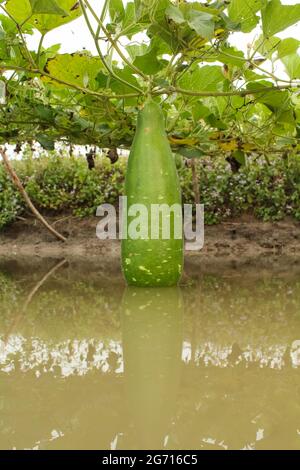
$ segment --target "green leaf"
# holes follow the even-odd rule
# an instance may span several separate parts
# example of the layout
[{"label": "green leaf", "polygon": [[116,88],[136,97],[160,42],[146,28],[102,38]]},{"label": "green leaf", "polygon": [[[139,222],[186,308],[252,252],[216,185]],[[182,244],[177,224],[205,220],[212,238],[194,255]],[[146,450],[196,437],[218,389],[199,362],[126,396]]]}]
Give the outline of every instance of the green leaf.
[{"label": "green leaf", "polygon": [[147,53],[148,48],[146,44],[130,44],[126,46],[126,49],[132,61],[134,61],[137,56],[141,56]]},{"label": "green leaf", "polygon": [[283,40],[282,40],[278,48],[278,58],[282,58],[288,55],[296,53],[299,48],[300,44],[300,41],[294,38],[287,38]]},{"label": "green leaf", "polygon": [[20,24],[21,24],[25,21],[43,34],[71,21],[82,15],[81,9],[79,8],[73,9],[76,0],[60,0],[59,3],[65,13],[61,15],[55,14],[32,14],[32,12],[30,0],[8,0],[6,4],[6,8],[10,15]]},{"label": "green leaf", "polygon": [[60,49],[61,45],[60,44],[56,44],[46,49],[42,49],[42,50],[39,61],[40,68],[44,68],[48,60],[55,57],[58,53]]},{"label": "green leaf", "polygon": [[239,162],[243,167],[246,163],[246,157],[244,152],[240,150],[235,150],[232,155],[238,163]]},{"label": "green leaf", "polygon": [[178,83],[181,88],[187,89],[193,91],[217,91],[221,89],[224,82],[224,78],[221,66],[210,66],[208,65],[203,67],[195,66],[185,73]]},{"label": "green leaf", "polygon": [[187,158],[201,158],[203,155],[204,157],[204,152],[201,150],[196,148],[182,147],[178,147],[176,150],[177,153]]},{"label": "green leaf", "polygon": [[185,19],[183,14],[179,8],[173,5],[171,5],[166,9],[165,13],[166,17],[170,19],[176,23],[177,24],[182,24],[186,22],[186,19]]},{"label": "green leaf", "polygon": [[299,55],[295,53],[295,54],[288,55],[282,58],[281,60],[285,66],[286,71],[289,76],[291,80],[300,78],[300,57]]},{"label": "green leaf", "polygon": [[61,8],[59,6],[55,0],[29,0],[31,5],[33,15],[34,14],[50,14],[61,15],[65,15],[69,16],[67,12]]},{"label": "green leaf", "polygon": [[241,31],[245,32],[249,32],[253,30],[259,21],[259,16],[255,14],[260,10],[261,6],[261,0],[231,0],[231,1],[228,7],[228,11],[229,17],[232,21],[241,23]]},{"label": "green leaf", "polygon": [[[108,76],[101,72],[97,74],[96,80],[99,87],[104,88],[109,92],[110,90],[117,94],[127,94],[132,92],[132,88],[126,85],[115,79]],[[128,66],[126,66],[122,69],[114,67],[114,71],[118,77],[123,79],[127,82],[133,85],[138,86],[138,82],[132,73],[132,69]],[[125,105],[136,105],[136,98],[125,98]]]},{"label": "green leaf", "polygon": [[[94,89],[96,85],[96,78],[99,72],[103,67],[101,60],[97,57],[93,57],[83,53],[75,53],[71,54],[62,54],[48,60],[45,67],[45,71],[51,74],[52,76],[78,86],[91,88]],[[59,87],[63,86],[52,80],[52,84]],[[44,77],[43,80],[49,82],[50,78]]]},{"label": "green leaf", "polygon": [[48,150],[50,151],[55,149],[55,144],[54,140],[49,137],[48,135],[44,134],[38,134],[36,137],[37,142],[46,150]]},{"label": "green leaf", "polygon": [[251,82],[247,84],[247,90],[262,90],[262,93],[255,94],[255,99],[259,102],[264,104],[273,112],[280,110],[280,111],[284,111],[289,108],[291,104],[289,91],[285,91],[279,90],[274,87],[274,90],[264,91],[264,88],[269,88],[273,84],[269,82],[266,81],[262,82]]},{"label": "green leaf", "polygon": [[193,105],[192,110],[193,119],[196,121],[197,121],[206,117],[211,113],[210,109],[201,102],[199,101],[198,101]]},{"label": "green leaf", "polygon": [[110,17],[112,22],[118,22],[122,21],[125,15],[125,12],[122,0],[110,0],[109,5],[109,11]]},{"label": "green leaf", "polygon": [[263,32],[266,37],[269,37],[279,32],[284,30],[290,26],[294,24],[300,20],[300,4],[296,5],[282,5],[280,0],[270,0],[262,10],[262,18]]},{"label": "green leaf", "polygon": [[55,114],[54,110],[49,106],[43,105],[44,104],[39,104],[35,106],[35,113],[37,117],[43,121],[46,121],[51,122],[54,120]]},{"label": "green leaf", "polygon": [[137,20],[141,20],[146,18],[147,20],[147,17],[153,8],[153,0],[134,0],[135,7],[136,17]]},{"label": "green leaf", "polygon": [[220,130],[226,130],[228,127],[228,125],[217,116],[214,114],[209,114],[205,119],[205,120],[211,127],[216,128]]},{"label": "green leaf", "polygon": [[276,37],[272,37],[268,39],[261,35],[254,44],[254,49],[259,53],[266,58],[271,58],[274,53],[275,53],[281,43],[281,39]]},{"label": "green leaf", "polygon": [[188,25],[194,30],[195,30],[198,35],[204,38],[210,39],[214,37],[214,28],[215,24],[213,20],[213,16],[207,13],[202,12],[194,10],[190,10],[187,15]]},{"label": "green leaf", "polygon": [[133,63],[133,64],[145,73],[149,75],[153,75],[163,68],[163,62],[157,59],[158,48],[156,47],[150,47],[150,50],[145,54],[141,55],[137,55]]},{"label": "green leaf", "polygon": [[216,60],[225,64],[237,66],[237,67],[242,68],[245,64],[245,56],[243,52],[236,49],[237,48],[231,47],[223,47],[220,51],[220,52],[216,57],[214,60]]},{"label": "green leaf", "polygon": [[131,39],[132,36],[137,33],[143,30],[144,29],[144,25],[136,21],[135,6],[133,2],[128,2],[126,5],[125,9],[124,16],[122,23],[122,31],[125,30],[124,35]]}]

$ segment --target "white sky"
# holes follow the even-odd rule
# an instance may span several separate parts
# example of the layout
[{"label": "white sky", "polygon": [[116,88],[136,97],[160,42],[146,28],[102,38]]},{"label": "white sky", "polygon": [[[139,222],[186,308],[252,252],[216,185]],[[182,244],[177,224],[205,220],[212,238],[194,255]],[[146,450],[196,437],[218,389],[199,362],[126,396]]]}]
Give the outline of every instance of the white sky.
[{"label": "white sky", "polygon": [[[87,28],[84,18],[82,17],[68,24],[58,28],[48,33],[44,41],[44,46],[48,47],[54,44],[61,43],[61,53],[70,53],[85,49],[96,55],[97,54],[94,42]],[[262,33],[258,26],[255,30],[248,34],[236,32],[231,35],[230,42],[239,49],[246,52],[248,43],[252,43]],[[289,28],[283,32],[275,35],[282,38],[291,37],[300,39],[300,28],[299,23]],[[285,79],[289,78],[285,75],[283,66],[279,60],[276,65],[275,74],[281,78]],[[27,39],[31,49],[36,48],[40,34],[38,32]],[[90,0],[90,3],[97,13],[102,11],[103,0]],[[284,4],[300,4],[299,0],[280,0]],[[141,41],[147,38],[141,34],[136,37]],[[121,43],[125,44],[130,41],[123,38]],[[270,68],[270,64],[264,63],[264,68]],[[123,0],[123,4],[127,4],[127,0]]]}]

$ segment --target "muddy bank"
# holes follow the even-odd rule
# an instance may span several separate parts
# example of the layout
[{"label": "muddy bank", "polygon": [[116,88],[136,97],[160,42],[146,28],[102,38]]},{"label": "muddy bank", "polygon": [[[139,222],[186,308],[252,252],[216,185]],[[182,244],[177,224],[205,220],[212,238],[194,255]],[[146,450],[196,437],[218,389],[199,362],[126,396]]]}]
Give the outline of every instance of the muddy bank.
[{"label": "muddy bank", "polygon": [[[291,220],[287,220],[276,223],[264,223],[249,219],[233,221],[214,226],[205,226],[205,243],[203,249],[197,252],[186,251],[186,271],[191,275],[209,270],[215,271],[227,269],[233,272],[237,269],[257,270],[258,265],[260,269],[281,271],[298,270],[300,263],[300,223]],[[69,239],[66,243],[58,242],[34,219],[21,220],[0,233],[0,256],[2,260],[26,257],[30,257],[58,259],[65,258],[80,263],[87,259],[90,267],[101,265],[104,272],[112,277],[120,277],[120,241],[99,241],[96,236],[96,226],[99,220],[94,217],[83,219],[79,219],[72,217],[63,217],[59,219],[48,219],[51,224]]]}]

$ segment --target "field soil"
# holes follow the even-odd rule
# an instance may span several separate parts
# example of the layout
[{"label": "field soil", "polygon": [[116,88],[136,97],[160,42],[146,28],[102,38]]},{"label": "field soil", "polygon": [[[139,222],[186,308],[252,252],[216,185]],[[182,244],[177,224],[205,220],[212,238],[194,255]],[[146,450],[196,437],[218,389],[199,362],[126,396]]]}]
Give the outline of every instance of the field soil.
[{"label": "field soil", "polygon": [[[218,225],[205,227],[205,243],[203,249],[199,251],[186,251],[186,271],[191,275],[212,269],[213,272],[224,269],[232,271],[246,269],[254,272],[258,269],[291,271],[300,267],[300,223],[288,219],[275,223],[264,223],[250,217],[246,217],[238,220],[232,220]],[[117,275],[120,271],[120,241],[116,240],[100,241],[96,236],[96,227],[99,219],[95,217],[81,219],[69,216],[47,219],[58,231],[68,238],[66,243],[57,241],[39,222],[31,218],[18,221],[0,233],[0,254],[1,260],[26,258],[31,257],[76,260],[80,263],[84,260],[96,265],[102,264],[102,268]]]}]

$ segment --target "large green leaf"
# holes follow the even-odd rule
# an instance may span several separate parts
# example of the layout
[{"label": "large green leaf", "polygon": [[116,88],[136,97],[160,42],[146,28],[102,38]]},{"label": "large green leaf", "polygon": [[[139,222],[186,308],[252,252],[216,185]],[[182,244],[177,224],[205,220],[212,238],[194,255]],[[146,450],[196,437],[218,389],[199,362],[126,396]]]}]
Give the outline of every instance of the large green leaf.
[{"label": "large green leaf", "polygon": [[285,29],[294,24],[300,20],[300,4],[296,5],[282,5],[280,0],[270,0],[262,10],[262,17],[263,31],[265,36],[269,37]]},{"label": "large green leaf", "polygon": [[135,6],[133,2],[128,2],[125,8],[121,26],[122,31],[124,31],[124,35],[131,39],[132,36],[137,33],[142,31],[144,29],[145,25],[136,21],[136,19]]},{"label": "large green leaf", "polygon": [[300,78],[300,57],[298,54],[294,53],[295,54],[288,55],[281,59],[290,78],[291,79],[296,79]]},{"label": "large green leaf", "polygon": [[167,17],[168,18],[173,21],[177,24],[182,24],[186,22],[186,20],[181,10],[177,7],[173,5],[171,5],[166,9],[165,13]]},{"label": "large green leaf", "polygon": [[191,8],[182,10],[174,5],[170,5],[165,12],[167,18],[172,21],[178,25],[187,25],[200,36],[204,38],[211,39],[214,35],[214,28],[215,24],[213,20],[213,16],[211,14]]},{"label": "large green leaf", "polygon": [[109,11],[110,17],[112,22],[117,22],[122,21],[125,15],[125,12],[122,0],[110,0],[109,3]]},{"label": "large green leaf", "polygon": [[217,56],[212,59],[216,60],[225,64],[237,66],[237,67],[242,68],[245,64],[245,60],[246,62],[245,56],[243,52],[236,49],[237,48],[231,47],[226,46],[222,48]]},{"label": "large green leaf", "polygon": [[49,14],[62,15],[66,15],[70,14],[68,13],[60,7],[56,1],[57,0],[29,0],[32,9],[32,13],[35,14]]},{"label": "large green leaf", "polygon": [[[74,84],[82,87],[95,88],[96,84],[96,78],[99,72],[103,68],[102,63],[98,57],[92,57],[82,53],[76,53],[72,54],[62,54],[48,60],[44,70],[51,74],[52,76],[72,84]],[[45,81],[49,81],[49,79],[45,77]],[[52,84],[57,84],[54,80]]]},{"label": "large green leaf", "polygon": [[196,66],[192,68],[187,72],[184,75],[179,81],[180,87],[191,91],[217,91],[221,89],[224,82],[224,78],[221,66],[207,66],[202,67]]},{"label": "large green leaf", "polygon": [[263,56],[267,58],[271,58],[274,53],[276,52],[281,43],[281,39],[277,37],[266,38],[262,35],[261,35],[254,44],[254,49]]},{"label": "large green leaf", "polygon": [[[132,88],[123,83],[116,79],[110,77],[101,71],[97,74],[96,81],[98,85],[98,88],[102,88],[108,91],[112,91],[117,94],[125,94],[132,93]],[[118,77],[135,86],[139,86],[138,81],[132,73],[132,69],[128,66],[126,66],[122,69],[115,67],[113,69],[115,73]],[[127,105],[136,105],[136,98],[127,98],[124,100]]]},{"label": "large green leaf", "polygon": [[161,60],[158,60],[157,53],[158,55],[158,48],[156,47],[151,47],[145,54],[141,55],[137,55],[133,63],[137,67],[145,73],[149,75],[153,75],[163,68],[163,64]]},{"label": "large green leaf", "polygon": [[134,0],[135,7],[136,17],[137,20],[141,20],[147,18],[149,14],[154,7],[154,4],[158,2],[155,0]]},{"label": "large green leaf", "polygon": [[207,13],[195,10],[191,10],[188,12],[187,19],[188,25],[194,30],[195,30],[198,35],[205,38],[210,39],[214,36],[214,28],[215,24],[213,20],[213,16]]},{"label": "large green leaf", "polygon": [[253,30],[259,21],[259,17],[256,13],[260,10],[261,6],[261,0],[231,0],[231,1],[228,7],[228,11],[229,17],[232,21],[237,22],[241,24],[241,30],[244,32],[249,32]]},{"label": "large green leaf", "polygon": [[[247,84],[247,89],[256,91],[261,89],[263,93],[256,93],[255,96],[256,101],[262,103],[268,107],[272,112],[278,111],[280,110],[281,112],[285,111],[289,108],[291,104],[290,97],[290,93],[287,91],[283,91],[279,90],[274,87],[274,90],[270,90],[271,83],[266,81],[264,82],[255,82]],[[268,90],[265,90],[266,87]]]},{"label": "large green leaf", "polygon": [[278,47],[278,58],[282,58],[288,55],[296,53],[299,48],[300,44],[300,41],[294,38],[287,38],[283,40],[282,40],[279,46]]},{"label": "large green leaf", "polygon": [[66,13],[60,15],[56,14],[33,14],[32,11],[30,0],[8,0],[6,3],[6,8],[10,15],[20,24],[27,22],[44,34],[62,25],[74,20],[82,14],[81,9],[76,7],[76,0],[60,0],[59,3],[60,8]]}]

